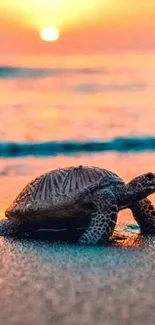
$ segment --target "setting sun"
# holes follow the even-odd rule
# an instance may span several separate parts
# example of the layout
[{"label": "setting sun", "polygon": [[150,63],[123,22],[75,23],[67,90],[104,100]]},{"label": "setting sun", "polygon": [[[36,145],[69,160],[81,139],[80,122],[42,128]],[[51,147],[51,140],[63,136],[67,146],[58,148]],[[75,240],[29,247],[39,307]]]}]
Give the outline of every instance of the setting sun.
[{"label": "setting sun", "polygon": [[56,41],[59,37],[59,32],[57,28],[55,27],[50,26],[43,28],[41,31],[40,36],[42,40],[50,42],[51,41]]}]

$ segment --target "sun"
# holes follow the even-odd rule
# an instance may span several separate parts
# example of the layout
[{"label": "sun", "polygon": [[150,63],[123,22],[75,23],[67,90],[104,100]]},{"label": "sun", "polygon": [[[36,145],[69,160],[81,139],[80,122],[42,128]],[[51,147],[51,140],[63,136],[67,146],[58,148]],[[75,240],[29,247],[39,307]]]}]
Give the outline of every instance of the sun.
[{"label": "sun", "polygon": [[44,28],[43,28],[40,33],[40,35],[41,39],[48,42],[52,41],[56,41],[59,37],[59,31],[56,27],[48,26]]}]

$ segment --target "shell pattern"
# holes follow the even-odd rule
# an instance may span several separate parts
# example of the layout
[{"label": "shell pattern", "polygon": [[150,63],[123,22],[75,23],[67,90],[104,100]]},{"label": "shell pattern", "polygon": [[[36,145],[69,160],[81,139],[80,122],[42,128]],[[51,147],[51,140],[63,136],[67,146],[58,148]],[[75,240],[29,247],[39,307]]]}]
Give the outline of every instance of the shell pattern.
[{"label": "shell pattern", "polygon": [[113,184],[123,184],[123,181],[114,173],[110,171],[103,169],[95,167],[88,167],[79,165],[79,167],[72,167],[61,169],[54,170],[46,173],[37,178],[28,184],[15,199],[10,207],[6,211],[6,216],[11,219],[11,214],[19,213],[26,210],[28,213],[30,210],[34,213],[37,211],[53,206],[53,207],[65,204],[66,201],[69,205],[70,200],[77,196],[83,189],[90,187],[91,192],[91,185],[95,184],[101,180],[106,188],[107,187]]}]

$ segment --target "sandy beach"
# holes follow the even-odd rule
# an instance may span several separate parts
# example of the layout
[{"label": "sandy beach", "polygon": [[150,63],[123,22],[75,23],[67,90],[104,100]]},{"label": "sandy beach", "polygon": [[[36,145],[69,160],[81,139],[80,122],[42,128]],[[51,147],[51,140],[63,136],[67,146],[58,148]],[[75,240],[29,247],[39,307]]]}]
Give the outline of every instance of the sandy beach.
[{"label": "sandy beach", "polygon": [[[0,324],[5,325],[35,325],[48,325],[53,324],[72,325],[80,323],[89,325],[98,324],[123,325],[146,324],[146,318],[148,324],[153,324],[155,315],[154,304],[155,289],[154,284],[155,279],[154,270],[155,266],[154,245],[154,237],[142,237],[136,227],[128,227],[136,224],[129,210],[124,210],[119,215],[116,231],[111,242],[107,246],[89,247],[80,247],[76,245],[59,244],[40,240],[36,241],[23,239],[0,238],[0,303],[1,307],[0,316]],[[28,181],[32,179],[29,170],[35,170],[34,174],[42,173],[45,169],[54,168],[58,162],[58,158],[40,159],[27,158],[10,161],[8,171],[0,176],[0,185],[3,190],[1,194],[1,218],[4,218],[4,211],[14,197]],[[117,164],[117,172],[126,180],[134,177],[138,169],[142,171],[146,169],[153,170],[153,164],[154,154],[149,153],[146,160],[146,154],[123,156],[112,154],[92,156],[92,164],[97,164],[100,158],[100,164],[114,170],[113,161]],[[81,160],[84,164],[88,164],[89,156],[79,157],[59,158],[59,163],[68,164],[77,163]],[[128,162],[134,166],[134,171],[130,169],[130,176],[127,168]],[[4,161],[1,161],[1,170],[4,170]],[[153,194],[151,198],[153,203],[155,198]]]},{"label": "sandy beach", "polygon": [[0,316],[0,324],[4,325],[16,324],[31,325],[35,324],[42,325],[56,324],[61,325],[73,325],[79,323],[93,325],[108,324],[115,325],[120,324],[125,325],[142,324],[146,324],[146,318],[148,324],[153,324],[155,315],[154,304],[155,289],[154,284],[155,279],[154,270],[155,266],[154,239],[150,237],[146,238],[141,238],[137,235],[130,234],[130,239],[117,241],[108,247],[83,247],[54,244],[38,241],[15,240],[0,238],[0,253],[1,257],[0,270],[0,291],[1,289],[0,302],[1,307]]}]

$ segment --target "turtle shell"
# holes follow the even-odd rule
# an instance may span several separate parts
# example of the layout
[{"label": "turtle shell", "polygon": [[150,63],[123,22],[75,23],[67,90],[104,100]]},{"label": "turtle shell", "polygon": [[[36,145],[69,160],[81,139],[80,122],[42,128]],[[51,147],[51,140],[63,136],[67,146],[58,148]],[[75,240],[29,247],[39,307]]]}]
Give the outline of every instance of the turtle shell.
[{"label": "turtle shell", "polygon": [[[50,171],[42,175],[31,182],[23,189],[15,199],[11,205],[6,211],[5,214],[7,218],[13,218],[27,221],[39,220],[40,215],[43,221],[45,217],[46,218],[57,218],[57,216],[63,215],[62,212],[64,206],[67,207],[66,213],[64,216],[70,213],[71,216],[74,212],[71,208],[71,204],[79,193],[88,188],[91,192],[91,185],[95,184],[101,180],[102,180],[103,186],[107,187],[111,185],[124,184],[123,180],[113,172],[95,167],[80,166],[81,165],[77,167],[71,167],[62,169],[58,169]],[[78,205],[76,208],[78,216]]]}]

